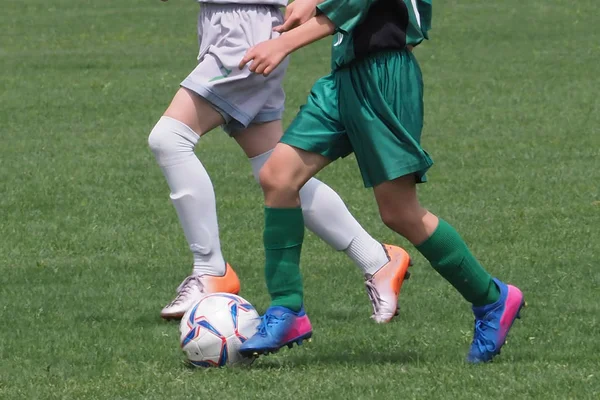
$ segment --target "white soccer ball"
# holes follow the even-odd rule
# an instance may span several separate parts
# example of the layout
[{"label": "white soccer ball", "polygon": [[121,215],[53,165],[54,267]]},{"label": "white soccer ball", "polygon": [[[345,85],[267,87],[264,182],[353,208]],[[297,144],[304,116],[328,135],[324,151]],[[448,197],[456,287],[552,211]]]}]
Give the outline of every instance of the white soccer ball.
[{"label": "white soccer ball", "polygon": [[180,345],[192,365],[199,367],[219,367],[250,363],[252,360],[241,356],[239,349],[243,342],[255,333],[259,322],[259,315],[249,302],[238,296],[226,293],[214,293],[204,297],[190,308],[184,315],[180,323]]}]

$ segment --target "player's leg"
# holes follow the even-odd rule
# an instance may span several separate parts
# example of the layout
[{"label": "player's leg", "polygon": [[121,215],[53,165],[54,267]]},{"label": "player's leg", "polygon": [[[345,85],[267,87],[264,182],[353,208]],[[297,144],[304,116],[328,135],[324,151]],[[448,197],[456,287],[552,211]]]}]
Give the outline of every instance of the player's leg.
[{"label": "player's leg", "polygon": [[210,178],[201,162],[194,153],[195,147],[201,136],[223,123],[223,117],[206,101],[189,89],[181,88],[162,117],[154,127],[149,137],[149,144],[163,173],[171,191],[171,198],[193,257],[193,272],[178,288],[177,295],[161,312],[161,317],[169,319],[180,318],[194,301],[199,299],[206,292],[239,292],[240,284],[235,272],[225,263],[221,251],[214,190]]},{"label": "player's leg", "polygon": [[[301,205],[305,226],[337,251],[344,251],[353,261],[365,275],[373,275],[382,267],[390,262],[383,246],[368,233],[351,214],[338,194],[326,184],[312,177],[300,190]],[[282,131],[281,120],[253,124],[233,136],[250,160],[255,178],[258,180],[260,170],[271,154],[273,149],[282,137]],[[393,257],[397,251],[395,246],[389,246],[389,250]]]},{"label": "player's leg", "polygon": [[233,7],[228,5],[206,3],[202,5],[198,18],[198,30],[200,41],[199,63],[181,84],[182,88],[151,135],[149,141],[171,187],[173,200],[194,256],[194,275],[188,278],[180,285],[176,299],[161,312],[164,317],[179,318],[201,293],[219,291],[237,293],[239,289],[239,280],[231,268],[224,262],[220,249],[214,192],[211,182],[204,168],[194,153],[194,147],[199,137],[219,125],[232,126],[247,126],[262,109],[261,100],[255,98],[258,90],[284,74],[287,61],[268,78],[261,77],[257,82],[253,73],[238,68],[239,61],[252,45],[271,38],[274,34],[272,27],[281,23],[283,17],[277,7],[265,5],[246,5]]},{"label": "player's leg", "polygon": [[241,354],[251,356],[275,352],[283,346],[292,347],[293,343],[302,344],[302,341],[312,336],[312,326],[304,310],[303,287],[299,264],[302,245],[304,237],[304,223],[302,210],[300,206],[300,189],[311,177],[331,161],[319,154],[311,153],[280,143],[275,148],[269,159],[260,171],[260,181],[265,197],[265,227],[263,236],[265,251],[265,277],[271,300],[270,306],[263,316],[256,334],[247,340],[240,349]]},{"label": "player's leg", "polygon": [[[198,29],[200,41],[199,64],[182,83],[182,87],[177,93],[164,115],[154,128],[149,138],[149,143],[170,187],[172,199],[194,258],[193,273],[179,286],[177,297],[161,311],[161,315],[166,318],[179,318],[194,301],[205,292],[223,291],[235,293],[239,292],[239,281],[235,273],[225,262],[221,253],[214,192],[212,183],[203,165],[193,151],[200,137],[217,126],[229,121],[238,110],[226,100],[232,80],[243,80],[244,76],[238,76],[234,70],[227,68],[227,49],[221,48],[221,18],[229,18],[233,21],[238,15],[230,15],[231,10],[225,10],[217,5],[208,5],[201,8],[198,18]],[[236,32],[241,52],[248,48],[241,28]],[[225,93],[216,86],[225,85]]]},{"label": "player's leg", "polygon": [[499,292],[489,273],[485,271],[469,250],[454,228],[421,206],[418,200],[416,187],[415,176],[411,174],[380,184],[373,188],[382,220],[387,226],[410,241],[426,258],[437,272],[455,287],[464,298],[475,306],[480,306],[490,304],[498,300]]},{"label": "player's leg", "polygon": [[304,223],[302,211],[300,207],[300,189],[311,177],[333,160],[349,153],[351,149],[345,137],[345,132],[339,121],[335,92],[335,83],[331,75],[316,82],[307,103],[301,110],[265,164],[260,171],[259,178],[265,197],[265,225],[263,237],[265,250],[265,277],[272,304],[265,313],[256,333],[241,346],[240,350],[244,355],[263,354],[275,351],[286,345],[290,346],[312,335],[312,328],[304,309],[303,288],[299,265],[301,249],[304,237]]},{"label": "player's leg", "polygon": [[499,352],[514,321],[519,315],[519,311],[524,304],[523,295],[517,287],[506,284],[492,277],[480,264],[456,230],[448,223],[421,207],[417,199],[414,175],[409,175],[377,185],[374,190],[382,219],[387,226],[408,239],[440,275],[445,279],[472,305],[476,320],[474,337],[467,360],[474,363],[489,361]]},{"label": "player's leg", "polygon": [[[362,79],[361,85],[354,85],[353,92],[343,93],[345,122],[352,127],[348,130],[366,186],[373,186],[382,219],[386,225],[409,240],[428,260],[437,272],[451,284],[472,304],[477,321],[472,349],[469,357],[469,361],[487,361],[497,353],[503,344],[507,333],[521,305],[523,297],[519,290],[493,279],[472,254],[454,228],[422,207],[417,199],[416,183],[425,181],[424,172],[432,165],[432,161],[420,146],[420,137],[422,126],[422,88],[420,70],[412,54],[406,52],[380,56],[386,61],[364,62],[345,72],[349,80]],[[363,117],[356,114],[359,107],[365,109]],[[377,132],[377,135],[362,134],[361,132]],[[367,115],[378,115],[376,119],[368,119]]]}]

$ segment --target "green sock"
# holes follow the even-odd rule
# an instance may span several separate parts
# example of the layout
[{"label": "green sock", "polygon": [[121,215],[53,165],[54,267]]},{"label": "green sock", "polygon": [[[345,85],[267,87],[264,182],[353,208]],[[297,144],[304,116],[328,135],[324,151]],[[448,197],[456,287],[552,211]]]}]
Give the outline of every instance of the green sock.
[{"label": "green sock", "polygon": [[493,281],[491,276],[480,264],[472,254],[463,240],[455,229],[450,224],[439,218],[439,225],[431,236],[423,243],[415,247],[430,262],[434,269],[452,285],[464,298],[475,306],[481,306],[496,302],[500,297],[499,289]]},{"label": "green sock", "polygon": [[271,306],[283,306],[297,312],[301,309],[303,302],[303,287],[299,264],[301,251],[304,235],[304,222],[301,208],[275,208],[265,207],[265,217],[264,242],[266,262],[265,267],[265,274],[267,287],[271,297]]}]

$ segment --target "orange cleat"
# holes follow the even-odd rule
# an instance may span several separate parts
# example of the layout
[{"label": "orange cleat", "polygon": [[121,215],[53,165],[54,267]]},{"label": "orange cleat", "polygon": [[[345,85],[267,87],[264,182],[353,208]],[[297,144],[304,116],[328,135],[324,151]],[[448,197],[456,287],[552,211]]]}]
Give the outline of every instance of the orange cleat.
[{"label": "orange cleat", "polygon": [[382,267],[373,275],[369,274],[365,275],[365,284],[373,309],[373,313],[371,317],[378,323],[386,323],[392,320],[394,316],[398,315],[398,300],[401,288],[404,280],[409,279],[410,275],[408,268],[412,263],[409,254],[401,247],[383,244],[383,246],[388,256],[389,262]]},{"label": "orange cleat", "polygon": [[238,294],[240,290],[240,281],[232,267],[227,262],[224,276],[205,275],[195,276],[196,275],[189,276],[181,283],[177,289],[177,295],[173,301],[163,308],[160,314],[162,318],[169,320],[176,320],[181,318],[189,308],[207,294],[216,293],[227,293]]}]

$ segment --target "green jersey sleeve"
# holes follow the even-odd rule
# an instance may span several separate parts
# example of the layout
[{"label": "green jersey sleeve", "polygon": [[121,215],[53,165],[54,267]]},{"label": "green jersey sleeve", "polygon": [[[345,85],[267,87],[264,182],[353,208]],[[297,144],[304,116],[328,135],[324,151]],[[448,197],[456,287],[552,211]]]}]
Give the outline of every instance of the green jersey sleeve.
[{"label": "green jersey sleeve", "polygon": [[326,0],[317,6],[318,10],[328,18],[337,27],[336,31],[347,34],[353,30],[355,26],[359,24],[368,11],[374,0]]}]

